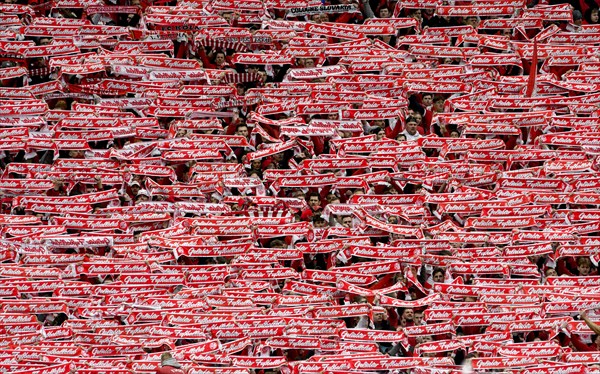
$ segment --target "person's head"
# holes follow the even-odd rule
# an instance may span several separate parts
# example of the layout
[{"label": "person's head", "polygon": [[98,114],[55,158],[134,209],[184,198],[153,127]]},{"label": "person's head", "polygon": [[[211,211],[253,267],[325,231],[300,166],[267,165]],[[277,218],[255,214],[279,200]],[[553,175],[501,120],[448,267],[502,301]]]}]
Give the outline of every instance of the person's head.
[{"label": "person's head", "polygon": [[235,134],[247,138],[249,134],[249,131],[247,125],[243,124],[241,124],[237,126]]},{"label": "person's head", "polygon": [[558,276],[558,274],[555,268],[550,267],[546,269],[545,274],[546,277],[554,277]]},{"label": "person's head", "polygon": [[350,216],[343,216],[341,220],[341,223],[343,227],[350,228],[352,227],[352,217]]},{"label": "person's head", "polygon": [[262,167],[262,163],[261,159],[255,159],[251,161],[251,169],[258,170],[260,170]]},{"label": "person's head", "polygon": [[402,142],[406,141],[406,136],[403,134],[398,134],[396,138],[396,140]]},{"label": "person's head", "polygon": [[414,19],[417,20],[420,24],[422,21],[422,14],[421,9],[414,9],[410,11],[409,12],[409,17]]},{"label": "person's head", "polygon": [[388,224],[398,224],[398,217],[396,216],[392,216],[388,217]]},{"label": "person's head", "polygon": [[373,127],[369,132],[369,134],[373,134],[377,135],[377,140],[380,140],[379,135],[379,134],[382,130],[382,128],[380,127]]},{"label": "person's head", "polygon": [[246,86],[244,84],[240,83],[236,85],[236,92],[238,96],[244,96],[246,91]]},{"label": "person's head", "polygon": [[449,135],[450,135],[451,138],[459,138],[460,136],[459,131],[455,129],[456,130],[452,130]]},{"label": "person's head", "polygon": [[318,14],[313,14],[311,17],[311,21],[315,23],[321,23],[321,15],[317,13]]},{"label": "person's head", "polygon": [[577,268],[580,276],[588,276],[591,270],[592,264],[590,259],[586,257],[579,257],[577,260]]},{"label": "person's head", "polygon": [[596,6],[596,8],[590,8],[586,11],[585,16],[587,23],[592,24],[598,24],[599,22],[599,10]]},{"label": "person's head", "polygon": [[435,112],[440,113],[444,111],[444,107],[445,101],[444,97],[440,96],[436,96],[438,97],[434,97],[433,102],[433,108]]},{"label": "person's head", "polygon": [[334,193],[328,193],[326,196],[326,200],[328,203],[329,204],[336,200],[339,200],[339,197]]},{"label": "person's head", "polygon": [[381,312],[375,312],[373,315],[373,322],[375,323],[379,323],[387,319],[387,312],[388,311],[384,310]]},{"label": "person's head", "polygon": [[574,25],[581,26],[583,21],[583,16],[581,12],[581,11],[575,9],[575,10],[572,11],[573,23]]},{"label": "person's head", "polygon": [[411,308],[408,308],[404,309],[401,315],[401,319],[402,319],[408,322],[413,322],[414,320],[414,310]]},{"label": "person's head", "polygon": [[418,122],[417,121],[413,116],[406,118],[405,128],[406,132],[410,135],[416,135],[417,131]]},{"label": "person's head", "polygon": [[425,93],[423,94],[422,95],[422,102],[423,106],[428,107],[432,105],[433,103],[433,94],[429,93]]},{"label": "person's head", "polygon": [[302,190],[298,188],[298,189],[293,190],[291,193],[291,197],[301,199],[305,199],[305,194]]},{"label": "person's head", "polygon": [[215,55],[215,64],[218,65],[222,65],[224,64],[226,60],[226,56],[224,52],[217,52]]},{"label": "person's head", "polygon": [[467,16],[464,21],[465,25],[469,26],[469,25],[476,29],[478,28],[480,21],[479,17],[475,16]]},{"label": "person's head", "polygon": [[379,10],[379,18],[388,18],[392,15],[387,7],[381,7]]},{"label": "person's head", "polygon": [[310,193],[308,197],[308,203],[310,207],[314,210],[319,209],[321,205],[320,197],[318,193]]},{"label": "person's head", "polygon": [[137,192],[136,197],[136,202],[140,202],[149,201],[150,199],[150,195],[148,191],[144,189],[141,189]]},{"label": "person's head", "polygon": [[352,191],[351,195],[353,196],[358,195],[364,195],[364,191],[362,189],[358,188],[357,188],[353,190]]},{"label": "person's head", "polygon": [[513,33],[512,29],[502,29],[500,33],[501,36],[504,36],[510,38],[512,37]]},{"label": "person's head", "polygon": [[433,341],[433,339],[431,335],[423,335],[425,336],[420,336],[416,338],[417,343],[428,343]]},{"label": "person's head", "polygon": [[140,183],[137,181],[133,181],[130,185],[131,190],[135,197],[138,193],[141,189]]},{"label": "person's head", "polygon": [[263,169],[265,170],[276,169],[277,167],[277,165],[269,159],[264,162],[263,163]]},{"label": "person's head", "polygon": [[68,153],[70,158],[84,158],[85,154],[84,151],[80,150],[70,150]]},{"label": "person's head", "polygon": [[417,121],[417,125],[421,125],[423,116],[420,112],[416,111],[413,115],[412,117]]},{"label": "person's head", "polygon": [[274,248],[283,249],[287,248],[287,246],[285,242],[283,240],[279,239],[273,239],[269,244],[269,248]]},{"label": "person's head", "polygon": [[306,58],[304,62],[304,67],[307,68],[314,68],[315,66],[315,60],[311,58]]},{"label": "person's head", "polygon": [[313,226],[316,228],[323,228],[327,227],[327,222],[324,218],[319,215],[314,215],[312,219]]},{"label": "person's head", "polygon": [[283,161],[284,157],[284,153],[280,152],[278,153],[277,153],[272,156],[272,160],[276,163]]},{"label": "person's head", "polygon": [[62,100],[58,100],[54,106],[54,109],[57,110],[67,110],[68,108],[67,102],[65,100],[61,99]]},{"label": "person's head", "polygon": [[422,325],[423,321],[423,311],[415,311],[414,314],[413,318],[414,324],[415,325],[417,326]]},{"label": "person's head", "polygon": [[444,281],[445,272],[444,269],[440,268],[435,268],[437,269],[434,269],[432,276],[434,282],[439,283],[443,283]]}]

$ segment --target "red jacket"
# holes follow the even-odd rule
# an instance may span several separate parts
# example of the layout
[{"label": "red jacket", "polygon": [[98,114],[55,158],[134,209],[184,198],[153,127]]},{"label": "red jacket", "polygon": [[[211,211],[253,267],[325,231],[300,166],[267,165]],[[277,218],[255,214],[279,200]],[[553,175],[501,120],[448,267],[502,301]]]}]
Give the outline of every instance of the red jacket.
[{"label": "red jacket", "polygon": [[575,334],[573,334],[571,338],[571,342],[576,349],[580,352],[598,351],[598,350],[597,346],[593,343],[589,345],[583,342],[579,336]]}]

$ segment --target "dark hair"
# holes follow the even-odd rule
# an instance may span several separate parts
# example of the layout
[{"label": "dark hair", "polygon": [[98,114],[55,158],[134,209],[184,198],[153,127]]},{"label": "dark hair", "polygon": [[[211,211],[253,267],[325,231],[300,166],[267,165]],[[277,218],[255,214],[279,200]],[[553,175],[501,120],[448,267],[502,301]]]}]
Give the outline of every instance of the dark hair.
[{"label": "dark hair", "polygon": [[268,248],[274,248],[277,246],[286,246],[286,244],[284,240],[277,238],[273,238],[268,244]]},{"label": "dark hair", "polygon": [[409,109],[412,109],[413,111],[418,113],[422,116],[424,115],[425,111],[424,107],[420,104],[415,102],[409,105]]},{"label": "dark hair", "polygon": [[329,192],[326,197],[326,200],[330,201],[329,200],[329,199],[333,200],[335,199],[339,199],[340,197],[334,193],[333,192]]},{"label": "dark hair", "polygon": [[312,219],[313,224],[314,223],[321,222],[325,222],[325,219],[320,215],[314,215]]},{"label": "dark hair", "polygon": [[307,199],[309,199],[314,196],[316,196],[320,200],[321,198],[319,194],[320,193],[315,192],[311,192],[307,195]]},{"label": "dark hair", "polygon": [[589,265],[591,268],[592,264],[591,260],[587,257],[578,257],[577,260],[577,266],[580,266],[584,264]]},{"label": "dark hair", "polygon": [[[583,16],[587,23],[592,24],[594,24],[591,19],[591,16],[594,11],[599,12],[599,8],[597,7],[593,8],[589,8],[585,11],[584,16]],[[598,23],[597,21],[596,23]]]},{"label": "dark hair", "polygon": [[415,117],[411,116],[410,116],[405,119],[405,123],[413,122],[417,124],[418,124],[418,122]]}]

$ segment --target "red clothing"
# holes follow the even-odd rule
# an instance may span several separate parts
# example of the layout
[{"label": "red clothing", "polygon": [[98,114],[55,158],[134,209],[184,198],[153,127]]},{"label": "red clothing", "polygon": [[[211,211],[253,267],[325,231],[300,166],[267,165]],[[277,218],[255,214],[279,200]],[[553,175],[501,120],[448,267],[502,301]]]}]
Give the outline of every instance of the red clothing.
[{"label": "red clothing", "polygon": [[559,275],[575,276],[577,272],[577,265],[576,261],[574,257],[564,257],[559,259],[558,260],[556,269]]},{"label": "red clothing", "polygon": [[157,368],[156,373],[157,374],[185,374],[185,372],[181,369],[170,366],[164,366]]},{"label": "red clothing", "polygon": [[66,190],[64,186],[62,186],[58,189],[60,190],[57,190],[53,188],[49,190],[46,192],[46,196],[65,196],[66,194]]},{"label": "red clothing", "polygon": [[[559,275],[574,276],[581,276],[578,270],[577,261],[575,257],[564,257],[559,259],[558,260],[556,269]],[[591,269],[588,276],[594,276],[598,274],[597,270]]]},{"label": "red clothing", "polygon": [[320,214],[322,211],[322,209],[314,210],[313,209],[309,207],[309,208],[304,210],[301,215],[301,221],[305,221],[310,222],[315,214],[318,213]]},{"label": "red clothing", "polygon": [[578,335],[574,334],[571,337],[571,342],[576,349],[581,352],[595,351],[599,350],[597,346],[595,346],[597,345],[592,343],[591,345],[585,344]]},{"label": "red clothing", "polygon": [[229,56],[225,56],[225,63],[221,65],[216,65],[216,63],[213,63],[206,54],[204,48],[200,46],[197,50],[197,55],[202,61],[204,68],[209,69],[223,69],[228,68],[230,67],[229,60],[230,60]]}]

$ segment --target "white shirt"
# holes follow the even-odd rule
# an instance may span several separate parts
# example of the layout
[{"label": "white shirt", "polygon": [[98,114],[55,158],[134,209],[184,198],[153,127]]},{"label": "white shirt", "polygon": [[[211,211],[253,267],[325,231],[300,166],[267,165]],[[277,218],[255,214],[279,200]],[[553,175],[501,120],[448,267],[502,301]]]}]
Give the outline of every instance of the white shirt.
[{"label": "white shirt", "polygon": [[417,131],[414,135],[411,135],[405,130],[400,134],[404,135],[407,141],[413,141],[418,139],[423,136]]}]

